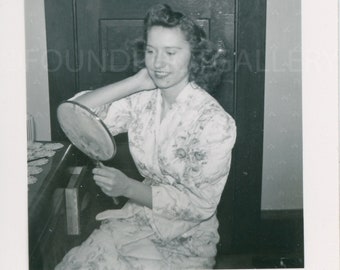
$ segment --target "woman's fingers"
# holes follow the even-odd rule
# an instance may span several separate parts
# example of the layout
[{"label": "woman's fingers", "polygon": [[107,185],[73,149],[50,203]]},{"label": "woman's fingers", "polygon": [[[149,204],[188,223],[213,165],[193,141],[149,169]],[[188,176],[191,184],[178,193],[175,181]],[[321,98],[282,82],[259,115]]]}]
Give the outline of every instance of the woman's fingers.
[{"label": "woman's fingers", "polygon": [[110,185],[114,184],[113,183],[113,181],[112,180],[102,176],[98,175],[94,175],[93,179],[97,182],[99,182],[103,184]]},{"label": "woman's fingers", "polygon": [[104,182],[98,181],[95,180],[95,183],[103,190],[101,191],[105,191],[106,194],[110,194],[111,195],[112,190],[113,192],[114,187],[111,185],[109,185]]},{"label": "woman's fingers", "polygon": [[113,186],[117,185],[119,181],[118,176],[119,178],[119,176],[111,172],[105,170],[99,169],[93,169],[95,170],[94,173],[93,178],[96,182],[99,185],[108,188],[113,188]]},{"label": "woman's fingers", "polygon": [[107,177],[115,177],[117,174],[118,170],[113,168],[108,167],[105,167],[101,168],[94,168],[92,172],[93,172],[93,174],[102,176]]},{"label": "woman's fingers", "polygon": [[111,173],[106,170],[101,169],[97,168],[96,168],[92,170],[92,172],[94,175],[95,177],[95,175],[107,177],[110,177]]},{"label": "woman's fingers", "polygon": [[107,192],[111,192],[112,191],[112,187],[106,185],[100,182],[95,182],[101,189],[107,191]]}]

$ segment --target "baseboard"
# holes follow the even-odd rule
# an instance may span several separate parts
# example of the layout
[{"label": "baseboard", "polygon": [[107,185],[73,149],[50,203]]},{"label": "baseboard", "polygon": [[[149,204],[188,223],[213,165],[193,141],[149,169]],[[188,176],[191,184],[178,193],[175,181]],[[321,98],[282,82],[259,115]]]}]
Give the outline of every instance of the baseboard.
[{"label": "baseboard", "polygon": [[[303,219],[303,209],[294,210],[266,210],[261,212],[261,219],[260,230],[258,236],[258,250],[263,254],[270,254],[265,258],[268,260],[277,261],[280,265],[285,263],[286,266],[290,264],[296,267],[303,267],[304,255],[304,242]],[[256,265],[260,267],[261,261],[261,257],[254,258],[260,264]],[[263,263],[264,258],[262,258]]]},{"label": "baseboard", "polygon": [[303,209],[286,209],[284,210],[262,210],[261,213],[261,219],[266,220],[270,220],[276,219],[280,220],[299,219],[303,219]]},{"label": "baseboard", "polygon": [[262,248],[275,248],[283,250],[303,250],[304,237],[303,230],[303,209],[299,210],[266,210],[261,212],[261,219],[259,236],[258,240]]}]

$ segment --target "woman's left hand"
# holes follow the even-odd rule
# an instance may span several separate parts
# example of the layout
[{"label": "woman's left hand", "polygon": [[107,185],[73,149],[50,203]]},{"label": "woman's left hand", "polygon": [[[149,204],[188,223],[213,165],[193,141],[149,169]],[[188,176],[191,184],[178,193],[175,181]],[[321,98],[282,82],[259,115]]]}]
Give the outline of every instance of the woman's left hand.
[{"label": "woman's left hand", "polygon": [[114,168],[105,166],[101,163],[100,167],[96,168],[93,169],[94,179],[96,183],[101,189],[105,194],[111,197],[126,196],[130,180],[130,178],[128,177],[123,173],[119,170]]}]

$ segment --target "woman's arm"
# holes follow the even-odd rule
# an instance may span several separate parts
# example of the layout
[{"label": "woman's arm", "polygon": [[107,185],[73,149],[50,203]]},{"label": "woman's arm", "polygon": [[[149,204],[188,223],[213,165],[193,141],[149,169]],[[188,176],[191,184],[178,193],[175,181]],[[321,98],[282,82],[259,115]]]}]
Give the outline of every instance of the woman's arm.
[{"label": "woman's arm", "polygon": [[153,82],[149,76],[146,69],[142,69],[136,74],[121,81],[102,87],[75,98],[74,101],[75,101],[89,108],[94,108],[120,99],[143,90],[150,90],[156,88]]}]

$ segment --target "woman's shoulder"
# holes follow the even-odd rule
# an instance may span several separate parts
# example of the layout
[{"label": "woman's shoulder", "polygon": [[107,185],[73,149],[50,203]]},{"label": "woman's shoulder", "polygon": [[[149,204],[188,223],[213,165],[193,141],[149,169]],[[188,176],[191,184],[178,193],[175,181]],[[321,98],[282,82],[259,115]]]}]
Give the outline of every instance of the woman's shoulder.
[{"label": "woman's shoulder", "polygon": [[203,137],[207,138],[207,140],[211,142],[214,141],[219,142],[225,144],[229,146],[234,144],[236,139],[237,133],[237,128],[236,123],[233,117],[227,112],[223,108],[217,101],[217,100],[212,97],[207,99],[210,101],[205,102],[202,110],[200,114],[199,122],[199,126],[201,130]]},{"label": "woman's shoulder", "polygon": [[204,115],[206,115],[215,119],[217,118],[221,118],[226,120],[229,122],[236,122],[233,118],[221,105],[209,92],[195,84],[193,84],[193,89],[197,90],[196,94],[200,109],[201,113]]}]

